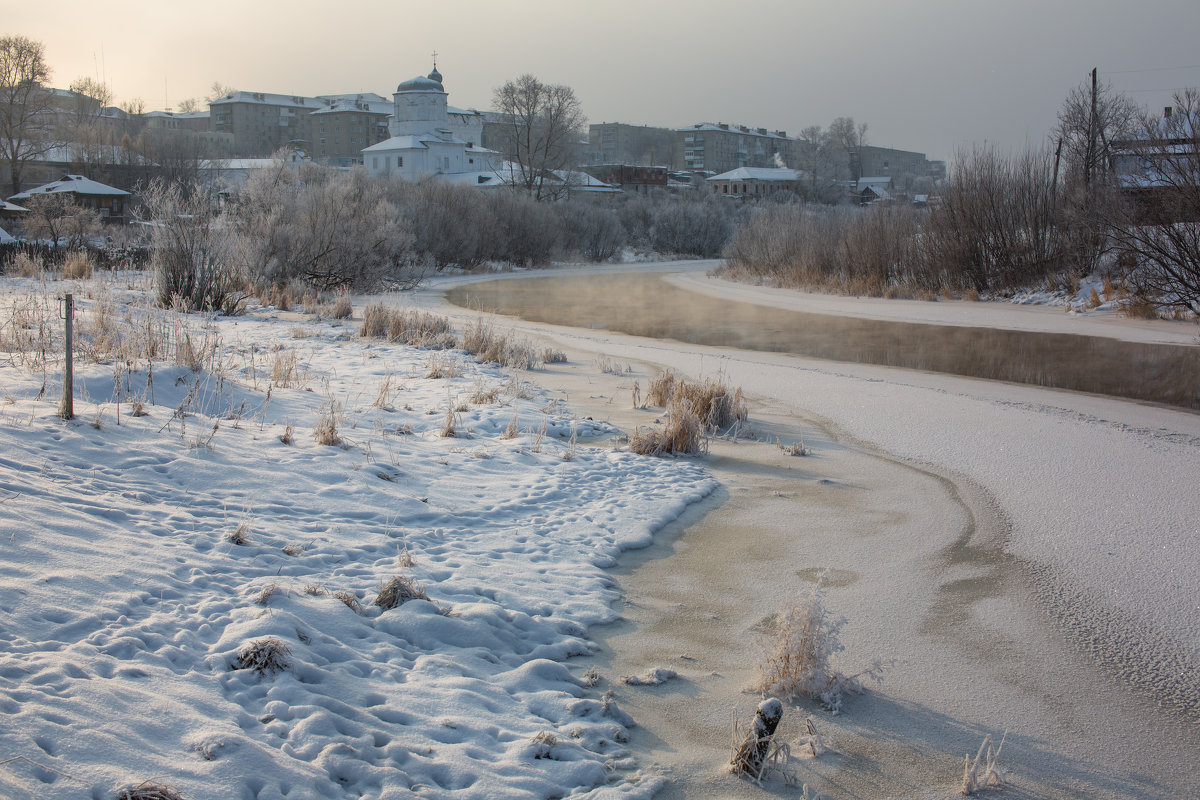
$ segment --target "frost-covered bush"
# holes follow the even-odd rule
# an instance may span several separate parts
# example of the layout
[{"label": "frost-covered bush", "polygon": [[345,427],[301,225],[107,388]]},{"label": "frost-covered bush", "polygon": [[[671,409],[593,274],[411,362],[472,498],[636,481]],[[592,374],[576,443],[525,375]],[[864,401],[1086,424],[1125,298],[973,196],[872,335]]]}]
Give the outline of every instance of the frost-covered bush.
[{"label": "frost-covered bush", "polygon": [[835,714],[839,712],[844,695],[862,693],[864,679],[882,680],[883,665],[877,661],[864,671],[848,676],[837,670],[832,663],[835,656],[844,649],[839,640],[839,632],[846,622],[845,618],[833,618],[823,604],[823,586],[819,582],[807,595],[788,601],[777,615],[774,638],[767,648],[760,666],[760,678],[754,689],[760,692],[794,699],[802,697],[817,700]]}]

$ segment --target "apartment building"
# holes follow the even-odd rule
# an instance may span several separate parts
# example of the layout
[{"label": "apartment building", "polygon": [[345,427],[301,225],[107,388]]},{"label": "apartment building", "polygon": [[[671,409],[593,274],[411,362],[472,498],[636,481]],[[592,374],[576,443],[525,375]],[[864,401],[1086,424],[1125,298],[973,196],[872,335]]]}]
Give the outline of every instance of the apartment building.
[{"label": "apartment building", "polygon": [[924,153],[865,145],[849,150],[849,162],[851,178],[855,181],[865,178],[891,178],[896,189],[908,189],[915,180],[922,178],[938,178],[937,164],[941,163],[941,173],[944,177],[944,162],[929,162]]},{"label": "apartment building", "polygon": [[584,156],[584,163],[590,165],[602,165],[623,164],[637,166],[670,166],[676,162],[675,156],[678,144],[675,132],[670,129],[619,123],[598,123],[589,126],[589,140]]},{"label": "apartment building", "polygon": [[314,112],[327,107],[327,103],[317,98],[255,92],[237,91],[210,103],[211,129],[215,132],[233,134],[235,154],[242,157],[266,157],[286,146],[301,143],[307,148],[312,142],[310,115]]},{"label": "apartment building", "polygon": [[788,167],[795,164],[797,141],[787,136],[786,132],[721,123],[700,123],[676,129],[677,149],[673,166],[676,170],[687,170],[723,173],[743,167]]},{"label": "apartment building", "polygon": [[393,104],[378,94],[368,94],[320,96],[316,98],[326,103],[325,107],[312,111],[310,119],[310,134],[312,138],[307,150],[312,159],[343,166],[361,162],[363,149],[389,138],[388,122],[393,110]]}]

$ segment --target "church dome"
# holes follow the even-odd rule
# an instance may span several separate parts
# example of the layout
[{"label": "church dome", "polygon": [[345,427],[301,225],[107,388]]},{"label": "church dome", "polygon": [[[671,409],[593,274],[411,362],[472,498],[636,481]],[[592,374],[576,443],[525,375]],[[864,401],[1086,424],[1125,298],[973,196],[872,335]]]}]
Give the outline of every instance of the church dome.
[{"label": "church dome", "polygon": [[[403,82],[398,85],[396,92],[437,92],[444,93],[445,91],[440,79],[441,76],[435,71],[428,77],[419,76]],[[435,74],[438,79],[433,78]]]},{"label": "church dome", "polygon": [[435,81],[440,84],[443,82],[443,78],[442,74],[438,71],[436,66],[436,62],[434,62],[433,69],[427,77],[431,80]]}]

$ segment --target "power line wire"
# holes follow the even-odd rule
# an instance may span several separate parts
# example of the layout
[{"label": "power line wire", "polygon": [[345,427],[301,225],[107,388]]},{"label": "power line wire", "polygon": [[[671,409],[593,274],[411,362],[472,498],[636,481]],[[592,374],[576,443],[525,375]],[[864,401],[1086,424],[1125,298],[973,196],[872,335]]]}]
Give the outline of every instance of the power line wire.
[{"label": "power line wire", "polygon": [[1127,70],[1107,70],[1103,73],[1109,75],[1130,74],[1150,72],[1170,71],[1192,69],[1200,69],[1200,65],[1189,65],[1187,66],[1179,66],[1150,68]]}]

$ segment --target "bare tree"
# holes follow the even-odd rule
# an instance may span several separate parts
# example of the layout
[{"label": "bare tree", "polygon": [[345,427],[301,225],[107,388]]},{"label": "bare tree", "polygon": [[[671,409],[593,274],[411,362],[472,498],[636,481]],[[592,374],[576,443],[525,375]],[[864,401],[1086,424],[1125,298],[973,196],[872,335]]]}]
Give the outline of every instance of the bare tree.
[{"label": "bare tree", "polygon": [[210,104],[213,102],[236,92],[237,90],[230,86],[222,84],[218,81],[214,81],[210,88],[210,92],[205,99]]},{"label": "bare tree", "polygon": [[1111,243],[1104,220],[1111,215],[1116,198],[1116,190],[1110,167],[1114,154],[1114,143],[1128,138],[1139,127],[1140,111],[1132,100],[1100,81],[1094,69],[1089,78],[1071,90],[1061,106],[1054,135],[1055,141],[1056,212],[1074,268],[1082,274],[1096,270]]},{"label": "bare tree", "polygon": [[797,168],[805,173],[801,183],[802,191],[806,200],[831,204],[839,203],[847,196],[843,184],[849,177],[849,160],[848,153],[834,134],[817,126],[810,126],[800,131]]},{"label": "bare tree", "polygon": [[1136,292],[1158,304],[1200,312],[1200,89],[1191,88],[1176,93],[1170,116],[1144,118],[1138,134],[1124,143],[1125,151],[1118,158],[1130,162],[1122,173],[1125,191],[1130,197],[1121,214],[1109,218],[1113,237],[1123,262],[1130,267],[1129,277]]},{"label": "bare tree", "polygon": [[178,103],[177,109],[179,113],[192,113],[200,110],[199,105],[199,101],[195,98],[186,98]]},{"label": "bare tree", "polygon": [[586,121],[579,101],[570,87],[543,83],[534,76],[528,73],[506,83],[494,91],[493,105],[505,120],[506,128],[501,145],[502,150],[511,165],[509,169],[512,182],[539,200],[553,196],[563,179],[554,172],[570,167],[575,143],[583,137],[583,127]]},{"label": "bare tree", "polygon": [[868,128],[868,123],[856,123],[852,117],[841,116],[833,120],[828,127],[828,134],[833,142],[849,152],[855,149],[866,145],[866,132]]},{"label": "bare tree", "polygon": [[45,60],[44,44],[19,35],[0,36],[0,161],[7,167],[9,175],[10,195],[21,192],[24,168],[29,161],[43,154],[53,146],[51,134],[51,96],[42,85],[50,78],[50,69]]},{"label": "bare tree", "polygon": [[67,194],[48,194],[42,193],[33,195],[23,203],[30,212],[21,220],[27,238],[48,240],[58,246],[65,238],[67,246],[75,248],[84,248],[88,236],[100,230],[101,223],[99,213],[77,203]]}]

